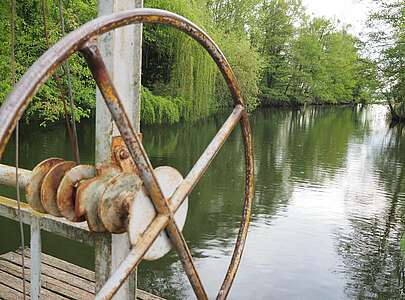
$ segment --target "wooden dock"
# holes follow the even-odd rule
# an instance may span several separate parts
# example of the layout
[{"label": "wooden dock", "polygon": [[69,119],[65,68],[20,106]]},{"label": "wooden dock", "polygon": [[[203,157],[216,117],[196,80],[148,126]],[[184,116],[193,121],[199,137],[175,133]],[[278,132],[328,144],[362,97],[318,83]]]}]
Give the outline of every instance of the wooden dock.
[{"label": "wooden dock", "polygon": [[[83,300],[90,299],[94,299],[95,281],[95,276],[93,272],[62,260],[42,253],[41,276],[41,299],[48,300],[55,300],[78,299]],[[22,250],[15,251],[0,255],[0,299],[10,300],[23,299],[23,289],[22,270],[21,266],[22,262]],[[25,260],[26,290],[29,300],[30,286],[29,280],[30,278],[30,252],[28,248],[24,253]],[[144,300],[162,300],[163,298],[158,297],[144,291],[137,289],[137,299]]]}]

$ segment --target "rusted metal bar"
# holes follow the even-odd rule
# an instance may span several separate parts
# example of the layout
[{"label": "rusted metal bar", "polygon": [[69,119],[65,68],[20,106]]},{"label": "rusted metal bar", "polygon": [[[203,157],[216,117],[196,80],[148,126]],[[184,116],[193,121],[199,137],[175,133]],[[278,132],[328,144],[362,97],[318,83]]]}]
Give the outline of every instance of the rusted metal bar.
[{"label": "rusted metal bar", "polygon": [[[85,45],[81,51],[84,55],[88,63],[90,69],[111,113],[124,141],[125,141],[128,149],[135,162],[138,167],[140,174],[139,174],[150,194],[152,199],[159,197],[163,198],[161,191],[153,172],[153,168],[141,143],[131,124],[116,90],[111,80],[96,43],[93,41]],[[166,211],[165,213],[170,213]]]},{"label": "rusted metal bar", "polygon": [[[16,178],[15,174],[16,172],[16,168],[8,165],[0,164],[0,184],[8,186],[15,187],[16,185]],[[28,185],[31,179],[31,177],[32,171],[20,168],[18,169],[19,175],[19,186],[21,189],[25,189],[27,185]]]},{"label": "rusted metal bar", "polygon": [[[170,220],[169,224],[167,225],[166,230],[171,241],[177,251],[184,269],[188,277],[194,291],[198,299],[208,299],[208,296],[205,290],[192,258],[192,256],[184,237],[182,233],[174,219],[173,213],[171,213]],[[164,201],[167,202],[167,200]]]},{"label": "rusted metal bar", "polygon": [[[121,28],[110,32],[101,36],[98,40],[100,51],[115,84],[119,90],[124,102],[123,104],[128,114],[134,128],[138,133],[140,126],[140,100],[141,64],[139,64],[142,48],[142,24],[138,24]],[[99,90],[97,88],[96,99],[96,157],[96,164],[105,163],[111,161],[113,147],[111,141],[118,133],[116,129],[113,125],[113,121],[111,115]],[[107,274],[112,274],[129,252],[131,247],[127,234],[111,234],[111,266]],[[143,0],[98,0],[98,16],[109,15],[119,11],[123,11],[143,6]],[[124,285],[114,297],[114,300],[136,300],[137,271],[135,269],[129,277]],[[92,219],[89,213],[87,217],[89,224]]]},{"label": "rusted metal bar", "polygon": [[127,116],[117,91],[111,80],[96,43],[93,41],[86,44],[81,51],[84,55],[88,63],[90,69],[112,115],[116,125],[139,171],[139,174],[145,186],[158,213],[169,216],[170,220],[166,230],[173,244],[177,250],[186,273],[196,294],[199,299],[208,299],[207,295],[204,289],[200,278],[193,262],[192,257],[184,238],[174,219],[173,213],[170,209],[169,205],[162,192],[153,171],[153,168],[145,151]]},{"label": "rusted metal bar", "polygon": [[246,112],[243,112],[241,120],[241,125],[245,151],[245,166],[246,170],[244,203],[241,223],[240,224],[237,240],[234,249],[230,265],[229,266],[225,277],[217,296],[217,300],[221,300],[226,299],[228,295],[236,275],[241,260],[247,237],[250,221],[253,202],[254,188],[254,167],[252,135],[248,117]]},{"label": "rusted metal bar", "polygon": [[[198,182],[202,177],[209,166],[235,127],[238,123],[241,117],[244,110],[243,106],[237,105],[234,109],[232,113],[225,122],[221,128],[200,157],[181,184],[174,193],[171,198],[173,203],[179,204],[173,208],[175,212],[182,203],[191,192]],[[181,199],[180,201],[177,199]]]},{"label": "rusted metal bar", "polygon": [[136,246],[132,248],[129,254],[116,270],[97,294],[95,299],[98,300],[111,299],[132,271],[139,263],[145,254],[152,245],[154,241],[162,230],[166,227],[169,221],[169,217],[166,215],[158,215],[153,221],[147,229],[144,234],[142,239]]},{"label": "rusted metal bar", "polygon": [[[73,223],[61,218],[59,218],[46,214],[42,214],[35,211],[26,203],[21,203],[22,222],[29,225],[32,223],[32,219],[38,217],[40,222],[41,229],[69,239],[77,241],[91,246],[94,245],[94,240],[98,234],[90,232],[86,224],[84,223]],[[0,196],[0,215],[13,220],[18,221],[17,214],[17,202],[14,200]]]}]

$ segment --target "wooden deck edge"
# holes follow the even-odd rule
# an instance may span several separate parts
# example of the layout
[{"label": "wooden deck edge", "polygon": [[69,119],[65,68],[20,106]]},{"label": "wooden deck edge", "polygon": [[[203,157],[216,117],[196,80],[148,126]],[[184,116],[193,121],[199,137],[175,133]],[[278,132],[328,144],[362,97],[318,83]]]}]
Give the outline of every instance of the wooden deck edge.
[{"label": "wooden deck edge", "polygon": [[[95,293],[89,292],[90,289],[94,290],[95,285],[94,272],[52,256],[45,254],[41,254],[41,269],[44,270],[41,275],[41,299],[55,299],[59,300],[70,299],[92,299]],[[26,259],[25,274],[26,272],[26,288],[28,294],[30,289],[30,249],[23,250],[19,249],[14,252],[10,252],[0,255],[0,299],[23,299],[22,288],[22,278],[21,257],[22,253]],[[165,300],[160,297],[139,289],[137,289],[137,299],[142,300]],[[75,281],[73,286],[68,280]]]}]

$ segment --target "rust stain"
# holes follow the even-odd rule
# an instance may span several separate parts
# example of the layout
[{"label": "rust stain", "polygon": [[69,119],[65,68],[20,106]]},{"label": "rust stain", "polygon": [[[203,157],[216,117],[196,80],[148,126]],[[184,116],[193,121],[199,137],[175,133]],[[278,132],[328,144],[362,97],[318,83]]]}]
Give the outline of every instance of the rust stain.
[{"label": "rust stain", "polygon": [[[121,136],[116,136],[118,137],[113,137],[112,144],[112,162],[120,166],[123,172],[128,173],[140,174],[139,173],[139,171],[135,163],[130,154],[126,145],[125,146],[125,142]],[[139,140],[142,141],[143,135],[140,133],[137,134]]]},{"label": "rust stain", "polygon": [[43,206],[41,200],[41,189],[42,183],[44,178],[51,169],[54,166],[59,163],[63,162],[63,159],[57,158],[50,158],[40,163],[33,169],[31,179],[29,183],[26,188],[26,197],[27,201],[31,206],[35,210],[41,213],[45,213],[47,212]]},{"label": "rust stain", "polygon": [[69,170],[62,179],[58,188],[57,193],[57,199],[56,201],[58,209],[63,217],[73,222],[82,222],[86,219],[82,216],[76,216],[75,210],[76,192],[77,186],[80,181],[92,178],[96,176],[96,171],[93,166],[85,165],[79,165]]},{"label": "rust stain", "polygon": [[113,165],[104,165],[102,169],[98,169],[98,176],[80,183],[77,189],[75,203],[75,209],[76,217],[85,217],[90,230],[96,232],[105,232],[106,228],[100,218],[99,213],[99,204],[101,200],[101,197],[105,190],[108,182],[111,178],[119,174],[121,170],[117,166]]},{"label": "rust stain", "polygon": [[62,179],[66,172],[72,168],[77,164],[72,161],[64,161],[53,166],[46,175],[43,180],[41,188],[41,202],[46,211],[52,215],[58,217],[62,216],[59,211],[57,205],[56,200],[57,190]]},{"label": "rust stain", "polygon": [[127,173],[122,173],[110,179],[107,183],[98,208],[99,215],[104,225],[109,232],[118,234],[126,232],[128,227],[129,207],[135,195],[142,187],[142,181],[135,174]]}]

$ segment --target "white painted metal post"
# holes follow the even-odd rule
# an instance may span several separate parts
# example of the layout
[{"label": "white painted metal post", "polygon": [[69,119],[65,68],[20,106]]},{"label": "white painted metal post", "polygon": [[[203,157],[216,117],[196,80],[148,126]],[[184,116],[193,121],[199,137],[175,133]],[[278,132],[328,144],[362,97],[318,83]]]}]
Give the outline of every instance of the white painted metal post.
[{"label": "white painted metal post", "polygon": [[[38,217],[32,216],[31,223],[31,240],[30,244],[31,258],[31,280],[30,278],[31,286],[31,295],[30,299],[35,300],[39,300],[40,298],[41,282],[40,278],[41,274],[41,251],[42,253],[41,239],[40,218]],[[22,256],[25,255],[25,249],[22,249]]]},{"label": "white painted metal post", "polygon": [[[139,132],[140,128],[140,98],[141,76],[142,40],[142,25],[132,25],[113,31],[102,36],[99,40],[99,47],[110,75],[120,95],[127,113],[135,129]],[[114,128],[111,117],[102,97],[101,93],[97,89],[96,120],[96,164],[107,162],[111,160],[111,144],[113,136],[118,135],[118,131]],[[98,272],[110,271],[114,271],[129,252],[130,246],[127,234],[122,235],[112,235],[111,252],[111,270],[98,270]],[[99,16],[130,9],[143,7],[143,0],[99,0]],[[134,274],[115,296],[114,299],[135,299],[136,287],[136,270]],[[96,247],[96,257],[98,252],[108,252],[108,247],[103,243],[99,243]]]}]

